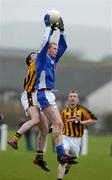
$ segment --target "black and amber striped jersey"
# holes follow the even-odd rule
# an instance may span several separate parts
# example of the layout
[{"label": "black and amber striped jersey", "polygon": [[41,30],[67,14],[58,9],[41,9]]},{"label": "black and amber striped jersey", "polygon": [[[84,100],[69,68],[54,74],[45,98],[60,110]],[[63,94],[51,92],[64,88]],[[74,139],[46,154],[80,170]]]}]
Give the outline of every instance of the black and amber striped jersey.
[{"label": "black and amber striped jersey", "polygon": [[90,119],[96,120],[97,118],[93,115],[95,114],[84,107],[79,105],[77,105],[77,106],[72,109],[72,108],[68,106],[68,107],[62,109],[61,113],[61,117],[63,121],[64,125],[63,134],[67,136],[76,137],[82,137],[84,133],[84,125],[82,124],[78,125],[80,124],[75,125],[73,122],[73,119],[76,119],[78,117],[81,121],[85,121],[86,119],[86,121]]},{"label": "black and amber striped jersey", "polygon": [[28,71],[26,76],[24,80],[24,90],[27,92],[34,92],[35,91],[34,87],[36,80],[36,64],[34,60],[28,67]]}]

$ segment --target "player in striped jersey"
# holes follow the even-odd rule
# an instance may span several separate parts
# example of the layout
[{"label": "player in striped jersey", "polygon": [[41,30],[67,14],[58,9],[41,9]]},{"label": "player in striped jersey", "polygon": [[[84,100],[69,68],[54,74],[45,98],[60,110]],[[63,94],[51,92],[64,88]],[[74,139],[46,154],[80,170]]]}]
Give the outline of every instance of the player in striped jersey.
[{"label": "player in striped jersey", "polygon": [[36,56],[35,52],[31,52],[26,59],[26,63],[28,66],[28,71],[26,76],[24,80],[24,89],[25,91],[30,93],[35,91],[34,87],[36,80],[36,71],[35,62]]},{"label": "player in striped jersey", "polygon": [[24,80],[24,90],[21,96],[21,102],[26,113],[27,116],[28,114],[31,118],[30,120],[24,123],[16,133],[15,135],[11,137],[8,141],[8,144],[15,149],[18,149],[18,141],[22,136],[24,133],[30,129],[35,126],[39,126],[38,127],[40,131],[37,143],[37,150],[36,161],[34,160],[33,162],[38,165],[43,169],[46,171],[50,171],[47,166],[46,162],[43,159],[43,151],[48,131],[48,125],[46,116],[38,109],[37,97],[37,92],[34,88],[34,87],[36,80],[36,69],[35,64],[36,54],[33,52],[29,54],[29,55],[26,59],[26,64],[28,65],[28,69],[27,74]]},{"label": "player in striped jersey", "polygon": [[[96,124],[96,121],[97,119],[93,113],[84,107],[80,105],[79,100],[79,95],[77,91],[73,90],[72,89],[69,93],[68,98],[68,106],[62,109],[61,113],[61,117],[63,121],[64,125],[63,132],[63,142],[65,150],[65,151],[67,154],[71,154],[77,157],[79,156],[81,145],[81,137],[83,136],[84,132],[85,125],[92,125]],[[71,166],[72,165],[65,163],[67,164],[59,164],[58,169],[58,180],[62,180],[63,176],[68,172]],[[77,160],[76,158],[76,162],[77,164]]]}]

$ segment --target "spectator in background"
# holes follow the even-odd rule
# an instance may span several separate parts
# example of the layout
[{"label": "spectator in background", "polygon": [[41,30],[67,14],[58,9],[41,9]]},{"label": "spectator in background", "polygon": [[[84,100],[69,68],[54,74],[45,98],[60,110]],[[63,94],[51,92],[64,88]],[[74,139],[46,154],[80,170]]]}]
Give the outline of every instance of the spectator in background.
[{"label": "spectator in background", "polygon": [[[24,133],[25,140],[26,144],[26,147],[28,151],[33,151],[34,149],[32,143],[32,130],[30,129]],[[20,118],[19,123],[19,127],[20,127],[26,122],[24,118],[22,118],[24,117]]]}]

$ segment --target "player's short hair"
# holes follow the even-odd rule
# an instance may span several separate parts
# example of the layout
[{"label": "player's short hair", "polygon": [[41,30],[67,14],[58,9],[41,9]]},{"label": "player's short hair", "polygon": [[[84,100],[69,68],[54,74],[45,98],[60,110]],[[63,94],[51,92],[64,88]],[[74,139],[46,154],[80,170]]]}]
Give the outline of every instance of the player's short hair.
[{"label": "player's short hair", "polygon": [[50,42],[49,46],[49,50],[51,48],[52,44],[57,45],[57,43],[55,42]]},{"label": "player's short hair", "polygon": [[79,98],[79,92],[76,90],[70,90],[68,94],[69,95],[71,93],[77,93]]},{"label": "player's short hair", "polygon": [[35,52],[31,52],[27,57],[26,59],[26,63],[29,67],[30,64],[31,56],[33,54],[35,54]]}]

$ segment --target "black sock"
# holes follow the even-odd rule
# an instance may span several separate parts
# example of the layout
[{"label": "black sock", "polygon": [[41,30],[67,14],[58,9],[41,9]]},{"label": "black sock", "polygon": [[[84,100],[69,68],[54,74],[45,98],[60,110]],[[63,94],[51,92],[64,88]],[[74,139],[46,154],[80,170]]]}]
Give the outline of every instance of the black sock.
[{"label": "black sock", "polygon": [[20,139],[22,135],[20,133],[16,132],[17,133],[13,136],[18,140]]},{"label": "black sock", "polygon": [[43,151],[37,151],[36,158],[37,159],[43,159]]}]

